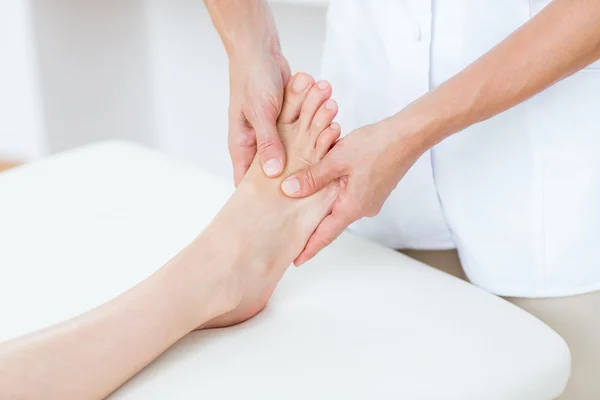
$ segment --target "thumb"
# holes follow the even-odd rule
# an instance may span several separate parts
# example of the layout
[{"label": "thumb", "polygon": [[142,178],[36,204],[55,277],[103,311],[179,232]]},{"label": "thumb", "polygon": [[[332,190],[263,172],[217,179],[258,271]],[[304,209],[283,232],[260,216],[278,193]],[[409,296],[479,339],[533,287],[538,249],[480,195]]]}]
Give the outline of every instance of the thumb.
[{"label": "thumb", "polygon": [[341,168],[335,162],[331,161],[331,157],[326,156],[323,160],[289,177],[282,182],[281,188],[284,193],[290,197],[305,197],[317,192],[326,186],[332,181],[343,175]]},{"label": "thumb", "polygon": [[282,173],[285,166],[285,150],[276,128],[276,118],[269,115],[258,116],[254,121],[250,121],[256,134],[257,153],[262,167],[265,174],[270,177],[277,177]]}]

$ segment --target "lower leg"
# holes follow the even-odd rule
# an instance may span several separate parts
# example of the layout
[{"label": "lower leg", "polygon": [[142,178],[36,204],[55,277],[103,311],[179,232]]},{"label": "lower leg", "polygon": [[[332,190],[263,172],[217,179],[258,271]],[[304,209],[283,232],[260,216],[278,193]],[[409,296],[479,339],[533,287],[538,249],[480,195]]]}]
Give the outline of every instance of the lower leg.
[{"label": "lower leg", "polygon": [[[280,180],[267,178],[255,163],[231,198],[207,228],[188,246],[150,277],[116,298],[80,316],[35,333],[0,344],[0,397],[65,399],[104,398],[178,340],[198,326],[207,327],[232,325],[252,317],[263,308],[286,268],[302,250],[313,231],[330,210],[338,194],[335,183],[311,196],[301,199],[291,199],[280,192]],[[337,110],[329,98],[332,89],[327,85],[308,86],[300,92],[293,92],[289,83],[278,128],[285,146],[288,160],[285,174],[294,172],[323,157],[339,134],[339,128],[330,124]]]},{"label": "lower leg", "polygon": [[115,298],[81,315],[39,331],[0,344],[0,399],[74,399],[105,398],[154,359],[198,325],[231,310],[239,300],[239,295],[232,289],[231,278],[226,272],[233,269],[226,258],[213,252],[210,246],[199,242],[191,245],[168,263],[142,282]]}]

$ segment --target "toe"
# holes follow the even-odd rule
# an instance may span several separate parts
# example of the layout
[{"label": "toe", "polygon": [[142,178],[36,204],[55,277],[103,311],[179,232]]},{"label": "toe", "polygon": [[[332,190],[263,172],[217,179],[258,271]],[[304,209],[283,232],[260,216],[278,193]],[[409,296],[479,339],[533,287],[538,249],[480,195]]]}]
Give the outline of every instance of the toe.
[{"label": "toe", "polygon": [[283,105],[282,106],[282,110],[278,119],[278,122],[283,123],[293,123],[299,118],[303,103],[307,95],[314,84],[314,79],[309,75],[305,73],[297,73],[290,80],[285,89]]},{"label": "toe", "polygon": [[320,133],[316,141],[315,149],[317,158],[320,160],[324,157],[333,145],[339,138],[341,133],[340,125],[336,122],[333,122]]},{"label": "toe", "polygon": [[307,131],[311,126],[316,113],[326,100],[330,98],[332,90],[330,84],[326,81],[320,81],[310,89],[303,104],[299,119],[300,126],[303,131]]},{"label": "toe", "polygon": [[318,137],[324,129],[330,125],[337,114],[338,110],[337,103],[332,99],[327,99],[321,106],[316,113],[312,121],[311,129],[311,136],[313,139],[313,143],[315,143]]}]

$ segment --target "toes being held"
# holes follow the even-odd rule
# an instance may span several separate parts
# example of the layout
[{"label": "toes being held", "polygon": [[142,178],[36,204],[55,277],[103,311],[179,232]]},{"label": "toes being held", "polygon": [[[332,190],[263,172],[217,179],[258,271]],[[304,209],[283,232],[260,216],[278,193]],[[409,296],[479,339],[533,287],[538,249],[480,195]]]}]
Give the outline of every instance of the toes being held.
[{"label": "toes being held", "polygon": [[337,122],[333,122],[323,130],[319,134],[316,140],[315,148],[316,152],[316,155],[319,160],[325,157],[325,156],[331,148],[339,138],[341,134],[341,130],[340,126]]},{"label": "toes being held", "polygon": [[338,111],[337,103],[332,99],[328,99],[321,105],[315,114],[311,122],[310,133],[313,145],[316,149],[317,141],[318,139],[325,129],[326,129],[330,126]]},{"label": "toes being held", "polygon": [[332,91],[331,85],[326,81],[323,80],[318,82],[310,89],[302,106],[302,109],[298,121],[300,130],[307,132],[310,128],[317,112],[326,101],[331,97]]},{"label": "toes being held", "polygon": [[285,89],[283,105],[278,121],[281,124],[292,124],[298,120],[302,107],[307,95],[314,85],[315,84],[314,79],[310,75],[301,72],[294,75]]},{"label": "toes being held", "polygon": [[305,73],[296,73],[285,88],[283,105],[278,121],[278,130],[286,148],[286,153],[288,157],[287,173],[295,172],[322,159],[340,136],[340,124],[332,123],[338,112],[338,106],[335,100],[331,99],[332,87],[328,81],[322,80],[317,82],[309,75]]}]

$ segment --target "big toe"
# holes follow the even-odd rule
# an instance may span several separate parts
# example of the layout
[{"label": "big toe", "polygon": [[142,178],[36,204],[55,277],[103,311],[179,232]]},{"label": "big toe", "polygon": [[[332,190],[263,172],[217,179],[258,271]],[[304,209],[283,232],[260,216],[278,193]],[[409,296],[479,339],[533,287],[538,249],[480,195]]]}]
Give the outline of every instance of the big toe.
[{"label": "big toe", "polygon": [[301,73],[296,73],[288,83],[285,89],[282,110],[278,119],[278,122],[288,124],[295,122],[299,117],[305,100],[310,90],[314,84],[314,79],[307,73],[299,72]]}]

